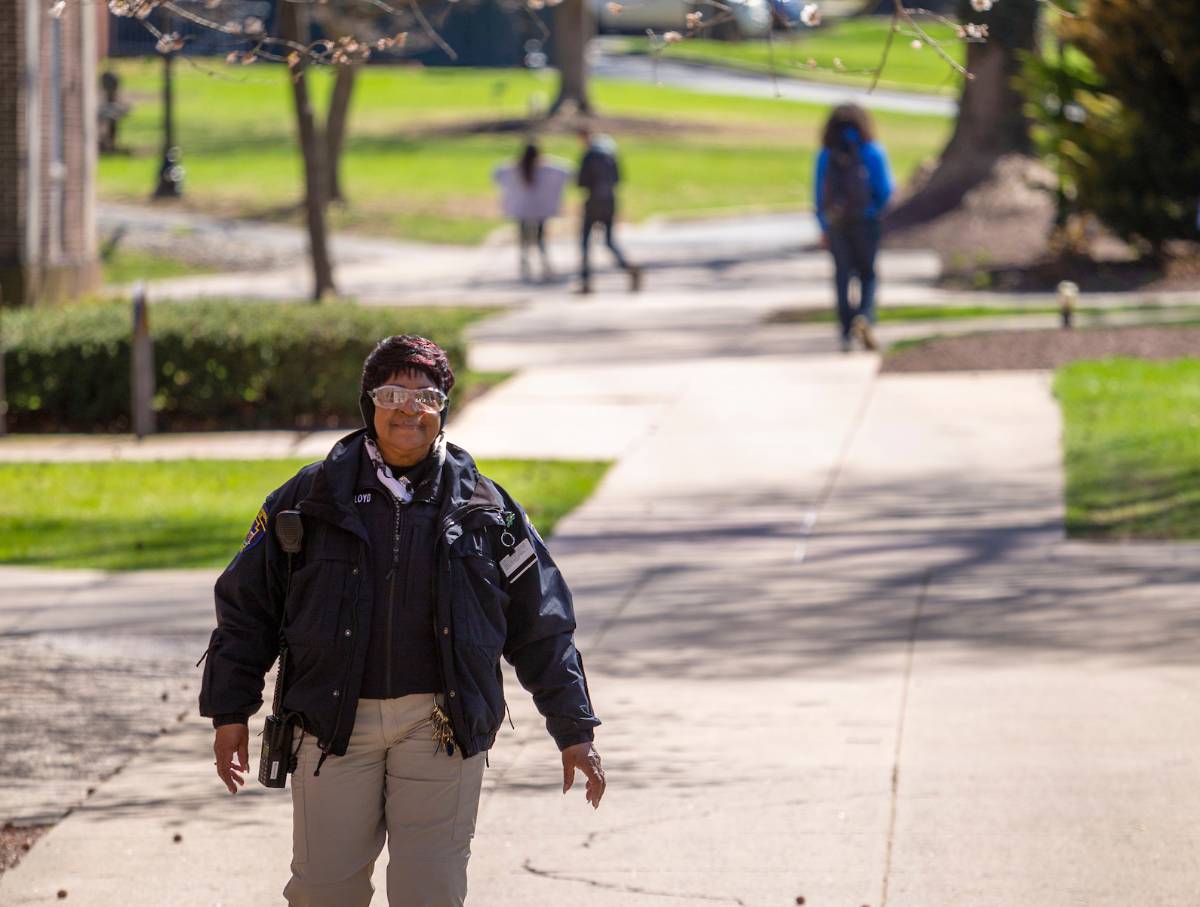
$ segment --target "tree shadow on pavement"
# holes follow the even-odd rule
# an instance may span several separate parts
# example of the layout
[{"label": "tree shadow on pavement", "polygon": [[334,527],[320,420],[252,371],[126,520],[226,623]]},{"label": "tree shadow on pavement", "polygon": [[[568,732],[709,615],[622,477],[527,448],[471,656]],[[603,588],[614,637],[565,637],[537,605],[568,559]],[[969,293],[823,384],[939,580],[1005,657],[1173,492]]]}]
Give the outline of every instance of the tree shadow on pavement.
[{"label": "tree shadow on pavement", "polygon": [[[577,557],[584,573],[575,583],[577,600],[586,604],[583,647],[592,668],[629,676],[727,679],[817,675],[853,675],[906,650],[912,638],[972,663],[1111,657],[1133,662],[1192,664],[1200,635],[1200,617],[1192,606],[1200,583],[1200,558],[1177,556],[1181,550],[1147,545],[1114,559],[1111,546],[1065,542],[1057,504],[1044,499],[1044,485],[1013,482],[979,485],[947,481],[932,495],[912,486],[861,485],[841,495],[809,535],[801,518],[810,503],[747,499],[712,500],[720,524],[697,519],[694,501],[655,500],[653,514],[628,520],[623,531],[590,533],[586,520],[577,519],[555,546],[565,560]],[[588,572],[589,558],[624,554],[638,565],[618,578]],[[738,513],[777,515],[738,521]]]}]

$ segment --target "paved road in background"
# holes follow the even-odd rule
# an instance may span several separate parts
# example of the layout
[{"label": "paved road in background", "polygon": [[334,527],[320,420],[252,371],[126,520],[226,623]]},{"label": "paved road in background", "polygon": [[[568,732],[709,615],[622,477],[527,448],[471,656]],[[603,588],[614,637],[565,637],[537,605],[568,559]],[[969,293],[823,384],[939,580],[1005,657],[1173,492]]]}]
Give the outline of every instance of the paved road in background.
[{"label": "paved road in background", "polygon": [[958,106],[956,97],[879,90],[868,92],[865,87],[808,81],[785,77],[772,79],[770,75],[744,72],[665,59],[654,60],[651,56],[605,53],[606,40],[596,41],[591,70],[593,76],[656,84],[699,92],[743,97],[774,98],[833,106],[841,103],[852,102],[871,109],[932,116],[955,116]]}]

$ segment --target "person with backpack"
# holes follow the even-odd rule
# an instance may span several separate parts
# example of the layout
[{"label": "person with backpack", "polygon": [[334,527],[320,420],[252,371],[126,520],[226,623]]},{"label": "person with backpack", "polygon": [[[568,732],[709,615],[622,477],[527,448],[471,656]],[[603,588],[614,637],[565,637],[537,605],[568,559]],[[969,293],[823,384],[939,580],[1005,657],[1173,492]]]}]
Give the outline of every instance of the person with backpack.
[{"label": "person with backpack", "polygon": [[[886,154],[882,146],[874,140],[874,130],[869,114],[857,104],[843,104],[833,110],[825,125],[821,150],[817,157],[815,185],[816,214],[823,233],[822,243],[832,253],[835,269],[835,284],[842,351],[849,351],[855,337],[868,349],[876,349],[878,345],[874,334],[876,283],[875,260],[881,236],[880,217],[893,191],[893,183]],[[858,306],[851,306],[850,283],[855,276],[859,282]]]},{"label": "person with backpack", "polygon": [[586,150],[580,164],[577,183],[586,193],[582,218],[581,253],[581,283],[578,292],[586,294],[591,292],[589,257],[590,236],[595,226],[604,226],[606,244],[620,267],[628,273],[630,292],[637,292],[641,286],[641,269],[627,261],[613,238],[616,200],[615,188],[621,177],[616,157],[616,144],[609,136],[594,135],[588,128],[579,129],[579,137]]}]

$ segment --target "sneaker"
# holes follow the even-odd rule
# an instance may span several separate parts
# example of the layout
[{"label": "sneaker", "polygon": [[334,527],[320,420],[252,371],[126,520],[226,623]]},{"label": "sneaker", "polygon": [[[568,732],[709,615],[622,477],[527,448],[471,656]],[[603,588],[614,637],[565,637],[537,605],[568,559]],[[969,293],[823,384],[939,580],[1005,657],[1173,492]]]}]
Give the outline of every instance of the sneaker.
[{"label": "sneaker", "polygon": [[591,283],[587,280],[583,280],[578,286],[575,291],[578,295],[587,295],[592,292]]},{"label": "sneaker", "polygon": [[863,315],[859,315],[854,318],[852,322],[852,330],[853,334],[863,345],[866,349],[874,351],[878,349],[878,343],[871,324],[869,320]]},{"label": "sneaker", "polygon": [[631,266],[628,271],[629,275],[629,292],[639,292],[642,285],[642,271],[640,267],[635,266]]}]

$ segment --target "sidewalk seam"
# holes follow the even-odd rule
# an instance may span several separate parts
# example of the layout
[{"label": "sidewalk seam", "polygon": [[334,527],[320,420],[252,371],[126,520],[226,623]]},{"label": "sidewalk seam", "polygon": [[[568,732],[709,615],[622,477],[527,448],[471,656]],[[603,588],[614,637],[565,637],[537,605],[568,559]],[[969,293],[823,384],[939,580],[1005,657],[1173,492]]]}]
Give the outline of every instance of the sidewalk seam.
[{"label": "sidewalk seam", "polygon": [[906,653],[892,770],[891,775],[889,815],[880,907],[887,907],[897,811],[900,764],[906,715],[919,625],[933,577],[933,570],[925,570],[911,622]]},{"label": "sidewalk seam", "polygon": [[818,493],[812,508],[813,521],[809,529],[810,534],[815,535],[821,515],[836,489],[844,465],[848,457],[851,447],[863,425],[879,379],[879,368],[870,376],[867,386],[824,485]]}]

